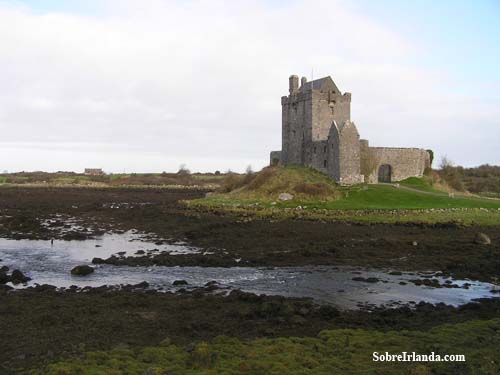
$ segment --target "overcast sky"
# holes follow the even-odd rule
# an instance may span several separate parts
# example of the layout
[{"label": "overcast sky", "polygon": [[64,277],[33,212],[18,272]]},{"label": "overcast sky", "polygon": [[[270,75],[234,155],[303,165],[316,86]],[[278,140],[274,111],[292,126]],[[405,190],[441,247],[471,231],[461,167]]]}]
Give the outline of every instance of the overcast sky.
[{"label": "overcast sky", "polygon": [[330,74],[342,91],[352,92],[351,116],[362,136],[375,146],[420,147],[434,150],[438,158],[444,155],[461,165],[500,164],[500,1],[399,1],[271,0],[265,1],[171,0],[58,0],[0,1],[0,171],[41,170],[81,170],[86,167],[100,167],[109,172],[149,172],[176,171],[182,163],[194,171],[234,170],[243,171],[249,165],[258,170],[269,162],[269,151],[281,149],[281,114],[280,97],[287,94],[290,74],[317,78]]}]

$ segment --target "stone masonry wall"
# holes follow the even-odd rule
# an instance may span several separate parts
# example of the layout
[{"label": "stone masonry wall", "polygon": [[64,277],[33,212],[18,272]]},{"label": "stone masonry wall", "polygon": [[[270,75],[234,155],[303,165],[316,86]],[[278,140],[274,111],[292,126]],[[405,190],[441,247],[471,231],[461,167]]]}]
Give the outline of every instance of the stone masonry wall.
[{"label": "stone masonry wall", "polygon": [[314,91],[312,94],[312,140],[314,141],[327,140],[328,135],[334,119],[338,125],[350,120],[350,107],[351,95],[347,93],[343,95],[334,91]]},{"label": "stone masonry wall", "polygon": [[270,156],[270,165],[278,165],[282,164],[281,157],[282,159],[282,151],[271,151]]},{"label": "stone masonry wall", "polygon": [[311,135],[311,92],[307,93],[296,93],[292,94],[288,97],[282,97],[282,163],[286,165],[294,164],[301,165],[306,164],[306,153],[307,147],[310,143]]},{"label": "stone masonry wall", "polygon": [[371,183],[378,183],[378,173],[380,166],[386,164],[391,166],[391,181],[400,181],[410,177],[422,177],[425,169],[430,163],[430,156],[426,150],[415,148],[400,148],[378,147],[363,147],[363,144],[361,148],[363,154],[362,159],[370,164],[371,171],[367,176],[366,182]]},{"label": "stone masonry wall", "polygon": [[338,182],[341,184],[351,184],[362,183],[364,180],[360,173],[360,168],[361,156],[360,149],[359,134],[354,124],[354,123],[347,121],[339,128],[339,163],[340,169]]}]

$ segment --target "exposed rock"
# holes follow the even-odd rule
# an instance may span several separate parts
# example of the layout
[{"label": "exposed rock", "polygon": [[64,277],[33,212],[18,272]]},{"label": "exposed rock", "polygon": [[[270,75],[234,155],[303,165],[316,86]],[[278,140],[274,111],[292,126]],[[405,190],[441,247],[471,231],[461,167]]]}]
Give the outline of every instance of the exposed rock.
[{"label": "exposed rock", "polygon": [[381,281],[378,278],[374,277],[370,277],[366,278],[362,277],[356,277],[352,278],[353,281],[357,281],[371,283],[375,283]]},{"label": "exposed rock", "polygon": [[145,289],[149,287],[149,283],[145,281],[139,283],[131,286],[135,287],[133,288]]},{"label": "exposed rock", "polygon": [[477,233],[474,239],[474,242],[477,244],[490,245],[491,243],[491,239],[485,234],[480,232],[478,233]]},{"label": "exposed rock", "polygon": [[175,280],[173,283],[174,286],[184,285],[188,285],[188,282],[184,280]]},{"label": "exposed rock", "polygon": [[134,253],[137,255],[144,255],[145,253],[145,251],[143,250],[138,250]]},{"label": "exposed rock", "polygon": [[294,198],[293,195],[292,195],[288,193],[281,193],[280,195],[279,193],[278,199],[282,201],[288,201],[293,199]]},{"label": "exposed rock", "polygon": [[26,276],[19,270],[14,270],[11,275],[10,278],[12,283],[15,284],[25,283],[31,280],[32,279]]},{"label": "exposed rock", "polygon": [[10,282],[10,277],[6,272],[0,271],[0,284],[5,284],[9,282]]},{"label": "exposed rock", "polygon": [[402,272],[400,271],[391,271],[390,270],[389,275],[402,275]]},{"label": "exposed rock", "polygon": [[81,276],[85,276],[90,274],[94,272],[94,268],[90,266],[86,265],[80,265],[75,267],[71,270],[71,274],[74,275]]}]

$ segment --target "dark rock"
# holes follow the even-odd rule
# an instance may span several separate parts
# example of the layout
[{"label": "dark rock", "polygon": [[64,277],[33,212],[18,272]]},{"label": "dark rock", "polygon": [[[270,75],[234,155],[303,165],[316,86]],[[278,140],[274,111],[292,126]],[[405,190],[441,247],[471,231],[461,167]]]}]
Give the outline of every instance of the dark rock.
[{"label": "dark rock", "polygon": [[105,264],[105,260],[101,258],[96,257],[92,259],[92,263],[95,264]]},{"label": "dark rock", "polygon": [[90,274],[94,272],[94,268],[90,266],[86,265],[80,265],[75,267],[71,270],[71,274],[74,275],[81,276],[85,276]]},{"label": "dark rock", "polygon": [[389,275],[402,275],[402,272],[398,271],[393,271],[389,272]]},{"label": "dark rock", "polygon": [[143,250],[139,250],[134,253],[137,255],[141,255],[145,254],[145,251]]},{"label": "dark rock", "polygon": [[9,275],[8,276],[6,272],[0,272],[0,284],[5,284],[11,281],[11,279]]},{"label": "dark rock", "polygon": [[10,278],[12,283],[15,284],[25,283],[31,280],[32,279],[26,276],[19,270],[14,270],[11,275]]},{"label": "dark rock", "polygon": [[142,282],[134,285],[132,285],[136,288],[138,288],[145,289],[149,287],[149,283],[145,281]]},{"label": "dark rock", "polygon": [[339,310],[332,306],[328,305],[322,305],[318,310],[320,314],[323,318],[329,319],[337,316],[341,314],[340,313]]},{"label": "dark rock", "polygon": [[373,277],[366,278],[360,277],[356,277],[352,278],[353,281],[357,281],[371,283],[375,283],[381,281],[377,278]]},{"label": "dark rock", "polygon": [[475,235],[474,242],[474,243],[479,244],[486,245],[490,245],[491,243],[491,239],[484,233],[478,233]]},{"label": "dark rock", "polygon": [[174,286],[187,285],[188,285],[188,282],[184,280],[175,280],[173,283]]}]

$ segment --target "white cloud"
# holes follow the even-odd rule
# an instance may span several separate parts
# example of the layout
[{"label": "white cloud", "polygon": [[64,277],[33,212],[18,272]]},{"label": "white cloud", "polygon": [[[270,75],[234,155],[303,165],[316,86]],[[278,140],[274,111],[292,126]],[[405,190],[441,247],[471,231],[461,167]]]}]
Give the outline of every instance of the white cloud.
[{"label": "white cloud", "polygon": [[[237,169],[244,170],[249,163],[258,169],[267,163],[269,150],[281,148],[280,96],[287,94],[287,76],[293,73],[308,75],[314,66],[315,76],[332,75],[341,89],[353,92],[353,117],[362,135],[373,144],[432,148],[458,162],[468,164],[500,162],[495,146],[500,140],[497,132],[491,132],[500,113],[498,107],[480,97],[458,95],[445,88],[453,86],[453,80],[443,72],[418,68],[418,55],[426,52],[343,1],[295,1],[288,3],[257,1],[151,1],[108,0],[99,2],[102,13],[94,16],[63,13],[34,13],[27,9],[0,4],[0,69],[3,78],[0,96],[0,152],[3,169],[81,169],[87,164],[117,171],[132,168],[138,171],[173,170],[184,162],[193,170]],[[478,143],[464,153],[462,148],[468,144],[472,130]]]}]

